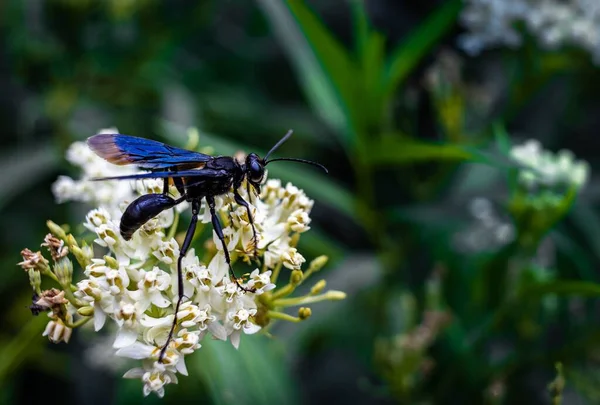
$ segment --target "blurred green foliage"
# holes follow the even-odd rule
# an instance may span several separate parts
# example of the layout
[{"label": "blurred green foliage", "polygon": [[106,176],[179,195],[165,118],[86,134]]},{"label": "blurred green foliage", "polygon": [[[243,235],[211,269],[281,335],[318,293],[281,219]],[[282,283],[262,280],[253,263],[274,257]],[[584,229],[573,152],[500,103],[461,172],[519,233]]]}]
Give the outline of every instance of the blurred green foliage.
[{"label": "blurred green foliage", "polygon": [[[334,264],[324,273],[330,287],[348,292],[348,300],[316,312],[308,322],[273,329],[274,338],[244,336],[239,352],[219,342],[207,342],[189,366],[191,375],[168,389],[165,399],[147,398],[144,403],[208,402],[217,404],[300,403],[525,404],[568,403],[596,403],[600,329],[597,325],[600,249],[599,186],[594,176],[582,194],[569,193],[549,210],[516,192],[515,167],[507,158],[514,135],[536,138],[551,149],[567,148],[589,161],[594,175],[600,144],[596,138],[598,91],[597,67],[575,50],[541,51],[530,39],[519,50],[497,50],[472,60],[453,52],[462,0],[412,2],[263,0],[250,2],[127,0],[44,0],[25,2],[9,0],[1,3],[0,82],[6,95],[0,98],[1,154],[0,218],[3,229],[0,247],[2,305],[0,340],[0,402],[4,403],[119,404],[142,403],[140,382],[120,380],[120,367],[93,368],[85,353],[94,343],[83,331],[69,346],[51,346],[40,336],[46,320],[31,317],[27,308],[30,295],[26,279],[15,264],[23,247],[37,248],[43,237],[46,218],[75,225],[82,221],[86,208],[78,205],[56,206],[49,191],[56,174],[70,172],[61,155],[68,145],[111,125],[123,133],[154,138],[184,147],[187,127],[198,126],[201,144],[225,155],[241,150],[263,153],[290,127],[297,133],[279,153],[318,160],[332,169],[329,177],[309,168],[285,164],[269,166],[269,175],[293,182],[315,200],[313,229],[305,235],[300,250],[310,258],[327,253]],[[476,234],[469,208],[477,197],[490,201],[501,220],[514,227],[515,238],[504,244],[485,243],[492,231]],[[547,391],[560,361],[561,394]]]}]

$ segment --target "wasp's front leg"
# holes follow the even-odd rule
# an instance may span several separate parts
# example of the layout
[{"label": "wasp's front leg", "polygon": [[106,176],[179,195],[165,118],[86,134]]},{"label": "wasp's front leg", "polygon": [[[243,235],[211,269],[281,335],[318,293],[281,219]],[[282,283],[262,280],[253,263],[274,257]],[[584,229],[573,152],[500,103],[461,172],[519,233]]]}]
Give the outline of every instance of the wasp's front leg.
[{"label": "wasp's front leg", "polygon": [[242,290],[246,292],[255,292],[255,289],[251,289],[243,287],[239,282],[232,267],[230,255],[224,236],[221,224],[218,217],[216,213],[214,197],[208,195],[206,198],[209,208],[211,215],[211,219],[214,230],[218,238],[221,242],[227,265],[228,265],[229,271],[235,282],[238,287]]},{"label": "wasp's front leg", "polygon": [[237,204],[241,205],[245,207],[247,211],[249,222],[252,228],[253,238],[253,255],[255,259],[258,257],[258,239],[253,217],[251,211],[249,203],[243,199],[243,198],[239,193],[237,189],[234,192],[234,198]]}]

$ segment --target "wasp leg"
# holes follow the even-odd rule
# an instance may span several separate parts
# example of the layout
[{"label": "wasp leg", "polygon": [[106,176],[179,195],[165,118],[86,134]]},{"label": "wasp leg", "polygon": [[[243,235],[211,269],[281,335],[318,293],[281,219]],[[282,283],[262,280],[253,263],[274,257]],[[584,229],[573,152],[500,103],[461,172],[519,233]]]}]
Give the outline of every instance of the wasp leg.
[{"label": "wasp leg", "polygon": [[235,282],[238,287],[242,290],[246,292],[255,292],[255,290],[246,288],[241,286],[232,268],[230,256],[227,245],[226,245],[221,225],[218,217],[215,210],[215,204],[214,197],[210,196],[207,196],[206,199],[208,203],[211,215],[211,219],[214,231],[215,231],[222,245],[226,261],[229,268],[229,271]]},{"label": "wasp leg", "polygon": [[164,180],[163,189],[163,193],[164,195],[168,195],[169,193],[169,178],[165,178]]},{"label": "wasp leg", "polygon": [[185,237],[180,249],[180,252],[177,263],[178,298],[173,321],[167,340],[161,349],[158,361],[161,363],[170,342],[172,340],[177,322],[177,314],[184,296],[183,276],[182,269],[182,260],[185,256],[191,244],[196,228],[200,206],[200,202],[197,198],[192,201],[192,218]]},{"label": "wasp leg", "polygon": [[255,259],[258,257],[258,247],[257,249],[258,241],[257,234],[255,226],[253,217],[251,213],[250,207],[247,201],[246,202],[236,189],[234,192],[234,198],[236,202],[240,205],[244,206],[246,208],[250,224],[252,228],[253,238],[253,255]]}]

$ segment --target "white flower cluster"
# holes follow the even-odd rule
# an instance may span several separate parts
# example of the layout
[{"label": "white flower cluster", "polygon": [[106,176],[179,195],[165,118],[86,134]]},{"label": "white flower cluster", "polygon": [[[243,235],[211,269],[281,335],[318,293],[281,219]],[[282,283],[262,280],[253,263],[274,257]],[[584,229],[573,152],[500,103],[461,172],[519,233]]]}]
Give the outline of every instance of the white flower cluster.
[{"label": "white flower cluster", "polygon": [[[177,373],[187,375],[184,357],[201,347],[201,340],[208,334],[215,338],[230,341],[237,349],[242,334],[253,334],[261,329],[255,318],[260,308],[257,298],[275,288],[274,282],[282,266],[297,272],[305,260],[295,247],[299,234],[308,230],[313,202],[302,191],[290,184],[283,186],[279,180],[269,180],[263,185],[261,196],[247,196],[243,186],[239,191],[250,204],[258,236],[255,242],[246,208],[235,203],[232,193],[216,198],[227,246],[234,260],[242,259],[249,263],[256,249],[264,264],[250,273],[245,286],[255,292],[244,292],[231,280],[220,241],[214,236],[215,246],[212,258],[205,263],[201,262],[192,247],[183,259],[182,266],[185,298],[177,314],[177,327],[162,362],[158,362],[160,350],[166,342],[173,320],[178,296],[177,285],[177,260],[180,248],[174,237],[173,210],[167,211],[147,223],[126,242],[119,233],[119,219],[125,206],[122,201],[129,201],[137,194],[162,191],[162,182],[146,181],[133,187],[131,182],[85,182],[88,176],[122,175],[130,172],[130,168],[111,165],[96,157],[84,144],[76,143],[69,149],[68,159],[83,169],[84,179],[76,181],[63,177],[54,185],[54,193],[59,201],[74,200],[94,202],[99,206],[88,213],[84,226],[96,235],[95,244],[109,251],[105,257],[88,257],[84,272],[85,278],[76,283],[75,299],[67,307],[70,313],[90,316],[97,332],[109,318],[118,330],[113,345],[117,355],[143,361],[141,367],[128,371],[124,377],[143,379],[145,396],[152,392],[164,396],[164,385],[177,382]],[[203,203],[204,211],[200,213],[200,222],[210,223],[210,213]],[[339,292],[335,299],[343,298]]]},{"label": "white flower cluster", "polygon": [[454,235],[454,241],[456,248],[460,251],[474,253],[485,251],[495,250],[512,242],[515,236],[515,231],[514,226],[507,218],[503,218],[489,199],[482,197],[477,197],[470,201],[468,206],[472,221],[463,229]]},{"label": "white flower cluster", "polygon": [[[52,186],[52,190],[57,202],[74,201],[86,202],[94,206],[101,206],[106,208],[114,215],[121,215],[117,204],[134,199],[134,187],[130,181],[89,181],[96,177],[108,177],[135,173],[135,167],[127,166],[117,166],[110,163],[97,156],[84,142],[75,142],[67,150],[66,157],[69,162],[82,171],[81,180],[75,180],[67,176],[59,176],[57,180]],[[116,133],[116,129],[105,129],[98,133]]]},{"label": "white flower cluster", "polygon": [[511,148],[510,157],[517,163],[524,167],[519,172],[519,180],[522,185],[529,189],[537,189],[541,187],[546,187],[550,188],[563,186],[580,188],[584,186],[588,179],[589,175],[589,167],[588,163],[584,161],[576,160],[571,152],[567,150],[562,150],[555,154],[542,148],[541,144],[536,140],[529,140],[521,145],[516,145]]},{"label": "white flower cluster", "polygon": [[518,47],[522,41],[522,35],[515,26],[520,23],[524,25],[531,34],[538,38],[542,46],[548,49],[553,49],[566,45],[570,45],[580,47],[590,53],[596,63],[600,63],[600,3],[596,0],[465,0],[466,5],[461,15],[462,24],[470,31],[459,39],[460,45],[467,53],[478,54],[484,49],[496,46]]}]

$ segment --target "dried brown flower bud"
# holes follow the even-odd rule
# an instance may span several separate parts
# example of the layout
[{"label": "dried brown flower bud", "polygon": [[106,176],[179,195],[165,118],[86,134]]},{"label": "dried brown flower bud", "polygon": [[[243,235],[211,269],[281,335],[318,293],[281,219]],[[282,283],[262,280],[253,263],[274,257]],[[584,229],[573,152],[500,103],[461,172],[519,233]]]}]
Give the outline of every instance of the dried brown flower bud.
[{"label": "dried brown flower bud", "polygon": [[40,251],[34,252],[29,249],[24,249],[20,252],[23,258],[23,261],[18,263],[19,267],[20,265],[26,272],[30,269],[36,269],[40,271],[46,271],[48,268],[48,262],[42,255]]},{"label": "dried brown flower bud", "polygon": [[44,242],[40,245],[47,247],[50,253],[53,260],[57,261],[68,254],[68,247],[66,247],[64,241],[55,237],[50,233],[44,238]]},{"label": "dried brown flower bud", "polygon": [[55,288],[50,289],[42,291],[39,299],[34,303],[38,306],[53,310],[52,311],[56,314],[61,312],[61,306],[67,304],[68,300],[64,298],[65,293]]}]

